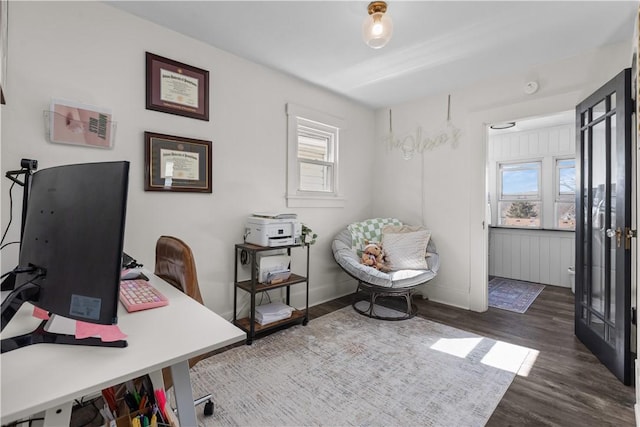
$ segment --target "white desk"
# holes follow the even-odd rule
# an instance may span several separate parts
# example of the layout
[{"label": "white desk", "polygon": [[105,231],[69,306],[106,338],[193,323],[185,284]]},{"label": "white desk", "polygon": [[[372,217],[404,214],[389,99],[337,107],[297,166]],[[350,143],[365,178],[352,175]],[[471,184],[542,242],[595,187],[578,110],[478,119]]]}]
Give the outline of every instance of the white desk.
[{"label": "white desk", "polygon": [[[153,285],[171,301],[168,306],[128,314],[120,303],[118,326],[127,336],[128,348],[112,348],[49,344],[37,344],[5,353],[0,356],[0,405],[1,423],[5,424],[45,411],[45,425],[68,425],[73,400],[134,378],[171,366],[179,418],[181,426],[197,426],[189,376],[188,359],[196,356],[246,339],[246,334],[229,322],[152,274],[145,272]],[[32,308],[31,304],[24,304],[2,333],[1,338],[14,336],[32,331],[40,322],[31,316]]]}]

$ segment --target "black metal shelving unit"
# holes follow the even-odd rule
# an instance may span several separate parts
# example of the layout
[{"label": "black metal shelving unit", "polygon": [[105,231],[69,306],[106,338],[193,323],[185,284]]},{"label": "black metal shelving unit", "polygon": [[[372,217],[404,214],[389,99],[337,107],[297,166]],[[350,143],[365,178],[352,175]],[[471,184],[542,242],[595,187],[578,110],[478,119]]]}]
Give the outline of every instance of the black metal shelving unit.
[{"label": "black metal shelving unit", "polygon": [[[249,346],[257,336],[295,324],[307,325],[308,321],[309,293],[309,277],[310,245],[302,244],[273,247],[267,247],[245,243],[235,245],[234,295],[234,324],[248,333],[246,342]],[[291,249],[306,248],[306,276],[293,274],[285,281],[274,284],[259,283],[257,275],[257,254],[262,252],[286,249],[288,255],[291,256]],[[290,306],[290,286],[305,283],[306,304],[303,310],[295,309],[289,318],[263,325],[257,323],[255,318],[256,300],[256,295],[262,292],[279,288],[286,287],[286,304]],[[238,288],[250,294],[251,302],[249,316],[238,319],[237,314]],[[247,259],[251,272],[251,279],[238,281],[239,260],[243,250],[247,255]]]}]

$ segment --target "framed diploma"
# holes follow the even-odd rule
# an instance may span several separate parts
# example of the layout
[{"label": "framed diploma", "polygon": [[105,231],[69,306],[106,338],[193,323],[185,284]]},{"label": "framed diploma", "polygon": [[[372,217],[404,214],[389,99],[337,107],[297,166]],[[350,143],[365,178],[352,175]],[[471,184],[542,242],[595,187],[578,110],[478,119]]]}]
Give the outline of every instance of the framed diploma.
[{"label": "framed diploma", "polygon": [[212,142],[202,140],[145,132],[145,182],[144,187],[145,191],[174,191],[212,193]]},{"label": "framed diploma", "polygon": [[209,121],[209,72],[205,70],[191,66],[147,52],[146,53],[146,109],[184,116],[202,120]]}]

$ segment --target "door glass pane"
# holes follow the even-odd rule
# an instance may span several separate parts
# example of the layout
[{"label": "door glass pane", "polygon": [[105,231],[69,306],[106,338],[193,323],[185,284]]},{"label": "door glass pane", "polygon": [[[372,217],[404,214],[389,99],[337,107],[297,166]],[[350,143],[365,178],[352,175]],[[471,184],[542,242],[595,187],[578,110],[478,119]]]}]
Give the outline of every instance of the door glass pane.
[{"label": "door glass pane", "polygon": [[607,330],[606,331],[606,338],[607,342],[613,346],[615,346],[616,341],[615,328],[612,327],[608,325],[606,325]]},{"label": "door glass pane", "polygon": [[[616,126],[616,118],[615,114],[611,116],[611,159],[610,163],[611,171],[611,193],[610,200],[611,220],[610,229],[617,229],[616,220],[616,188],[618,168],[617,169]],[[609,307],[607,320],[615,324],[615,307],[616,271],[616,259],[617,243],[616,238],[611,239],[610,260],[610,287],[607,302]],[[624,240],[620,243],[624,246]]]},{"label": "door glass pane", "polygon": [[610,107],[609,111],[614,110],[616,107],[616,94],[615,92],[611,94],[610,98],[611,102],[610,103]]},{"label": "door glass pane", "polygon": [[606,337],[605,336],[605,327],[606,325],[602,319],[590,312],[589,315],[589,325],[592,330],[599,336],[602,338]]},{"label": "door glass pane", "polygon": [[[587,304],[587,297],[590,286],[590,273],[589,269],[590,249],[590,241],[591,231],[590,227],[591,221],[591,201],[589,198],[589,184],[591,172],[590,163],[589,140],[590,129],[588,127],[583,133],[582,148],[582,185],[583,219],[584,223],[582,224],[583,230],[583,266],[583,280],[581,284],[581,293],[580,297],[583,304]],[[586,314],[582,317],[586,319]]]},{"label": "door glass pane", "polygon": [[600,117],[606,113],[606,99],[604,99],[593,107],[592,110],[592,120],[594,120]]},{"label": "door glass pane", "polygon": [[599,313],[604,314],[605,303],[604,298],[605,282],[606,278],[605,259],[607,241],[606,230],[607,226],[605,222],[607,203],[605,191],[606,179],[606,136],[605,132],[606,126],[605,121],[603,121],[592,127],[592,199],[591,222],[592,229],[591,238],[592,251],[591,256],[591,270],[592,274],[591,289],[591,308]]}]

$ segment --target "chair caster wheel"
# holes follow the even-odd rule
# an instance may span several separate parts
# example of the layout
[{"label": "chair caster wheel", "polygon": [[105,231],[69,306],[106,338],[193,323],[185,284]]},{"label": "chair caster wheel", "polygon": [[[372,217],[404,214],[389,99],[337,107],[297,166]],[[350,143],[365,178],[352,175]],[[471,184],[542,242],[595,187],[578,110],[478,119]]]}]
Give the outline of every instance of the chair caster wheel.
[{"label": "chair caster wheel", "polygon": [[209,400],[205,403],[204,410],[204,414],[205,416],[209,416],[213,415],[214,411],[214,403],[210,400]]}]

